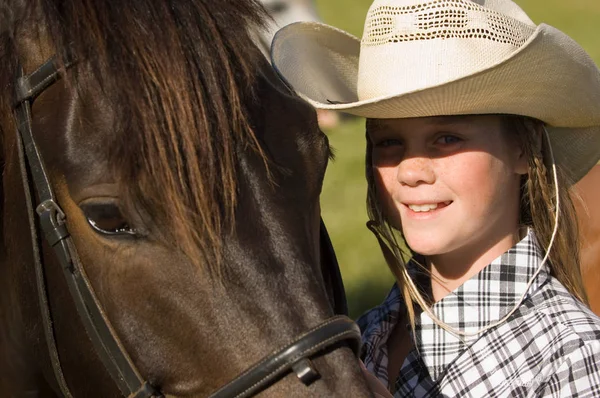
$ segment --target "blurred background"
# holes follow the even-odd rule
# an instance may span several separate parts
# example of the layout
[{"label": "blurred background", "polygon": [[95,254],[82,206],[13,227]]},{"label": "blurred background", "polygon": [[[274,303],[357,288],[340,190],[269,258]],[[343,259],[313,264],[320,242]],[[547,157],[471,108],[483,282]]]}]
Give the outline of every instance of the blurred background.
[{"label": "blurred background", "polygon": [[[366,227],[367,216],[365,208],[366,186],[364,175],[364,160],[365,142],[364,119],[356,118],[347,118],[340,116],[337,126],[323,129],[335,150],[336,158],[328,167],[321,199],[322,213],[338,257],[349,303],[350,316],[355,318],[365,311],[381,302],[394,282],[393,278],[384,261],[376,240]],[[515,0],[525,11],[536,24],[544,22],[565,32],[582,45],[600,65],[600,0]],[[360,38],[362,34],[364,19],[372,0],[315,0],[317,13],[324,22],[342,29]]]}]

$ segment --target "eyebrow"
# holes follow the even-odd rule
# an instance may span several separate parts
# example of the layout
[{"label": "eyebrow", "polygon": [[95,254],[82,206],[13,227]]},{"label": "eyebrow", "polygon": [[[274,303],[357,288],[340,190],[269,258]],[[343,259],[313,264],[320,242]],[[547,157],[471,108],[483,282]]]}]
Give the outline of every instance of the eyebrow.
[{"label": "eyebrow", "polygon": [[[443,115],[439,116],[421,117],[426,120],[427,125],[434,125],[443,126],[452,125],[469,122],[469,120],[478,115]],[[378,129],[384,127],[388,127],[383,124],[387,119],[367,119],[366,125],[367,129],[372,128]]]},{"label": "eyebrow", "polygon": [[433,125],[451,125],[455,124],[471,122],[473,118],[478,115],[449,115],[447,116],[436,116],[426,122]]},{"label": "eyebrow", "polygon": [[467,119],[471,119],[471,116],[465,115],[459,115],[455,116],[436,116],[428,120],[428,124],[453,124],[463,122]]}]

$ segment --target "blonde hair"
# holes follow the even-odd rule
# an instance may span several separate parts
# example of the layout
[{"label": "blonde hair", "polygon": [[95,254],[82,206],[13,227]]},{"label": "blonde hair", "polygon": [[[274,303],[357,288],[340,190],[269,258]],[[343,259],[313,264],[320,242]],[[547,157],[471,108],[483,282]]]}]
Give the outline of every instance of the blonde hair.
[{"label": "blonde hair", "polygon": [[[549,273],[563,284],[573,296],[587,305],[587,296],[584,290],[580,270],[578,232],[574,206],[568,189],[572,184],[566,170],[556,167],[556,174],[559,190],[555,189],[552,175],[548,171],[545,162],[549,152],[548,144],[543,138],[544,124],[537,120],[521,116],[502,115],[504,129],[508,139],[512,141],[521,148],[528,160],[528,174],[523,177],[520,190],[520,226],[532,228],[541,248],[548,248],[553,234],[557,199],[560,201],[557,230],[548,258]],[[368,227],[372,230],[379,241],[386,261],[397,281],[406,304],[409,321],[414,333],[415,321],[415,311],[420,309],[431,314],[429,307],[433,304],[430,298],[424,296],[410,276],[407,264],[415,255],[404,242],[402,231],[395,228],[386,219],[380,206],[372,162],[372,144],[367,136],[366,175],[368,184],[367,207],[370,220]],[[433,321],[445,330],[456,334],[455,330],[432,316]],[[416,262],[420,271],[430,274],[428,269]]]}]

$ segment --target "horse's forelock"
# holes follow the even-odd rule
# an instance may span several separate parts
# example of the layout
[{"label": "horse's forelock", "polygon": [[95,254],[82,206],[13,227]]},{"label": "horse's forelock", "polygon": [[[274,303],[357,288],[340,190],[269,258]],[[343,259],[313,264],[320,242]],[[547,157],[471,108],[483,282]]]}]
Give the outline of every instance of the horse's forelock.
[{"label": "horse's forelock", "polygon": [[122,0],[117,2],[41,0],[52,40],[58,48],[67,48],[88,64],[115,111],[117,126],[106,139],[107,156],[126,192],[127,200],[141,206],[157,227],[164,231],[192,258],[199,261],[218,258],[223,228],[232,223],[236,197],[235,154],[237,145],[248,145],[260,151],[250,124],[245,101],[251,94],[257,58],[261,56],[252,43],[248,31],[262,20],[261,8],[252,1],[165,0]]}]

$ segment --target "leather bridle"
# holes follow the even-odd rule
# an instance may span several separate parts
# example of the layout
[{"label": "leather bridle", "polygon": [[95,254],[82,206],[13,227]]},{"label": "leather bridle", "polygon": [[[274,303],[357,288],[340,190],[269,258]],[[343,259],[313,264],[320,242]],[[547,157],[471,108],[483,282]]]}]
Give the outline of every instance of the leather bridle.
[{"label": "leather bridle", "polygon": [[[80,262],[75,245],[68,231],[65,214],[58,204],[54,194],[41,156],[32,133],[32,104],[36,97],[60,78],[71,63],[60,64],[56,57],[52,57],[31,74],[24,76],[22,70],[16,84],[16,98],[14,110],[18,126],[17,139],[19,159],[27,205],[34,257],[36,282],[46,341],[55,377],[64,397],[72,397],[64,377],[56,345],[45,279],[45,273],[38,236],[38,224],[33,209],[39,215],[39,224],[46,240],[57,256],[67,282],[69,291],[88,335],[100,359],[123,395],[130,398],[163,397],[158,386],[152,386],[139,372],[121,343],[97,299],[91,284]],[[249,397],[261,391],[291,371],[307,386],[320,376],[309,360],[327,348],[337,347],[340,343],[348,343],[358,356],[360,348],[360,332],[354,321],[343,315],[337,315],[301,335],[284,347],[265,358],[213,394],[212,398],[235,397]],[[337,264],[326,231],[321,223],[321,240],[329,257],[333,256],[334,266],[330,278],[333,282],[336,295],[336,310],[345,311],[345,301]],[[33,188],[38,193],[37,207],[34,203]]]}]

